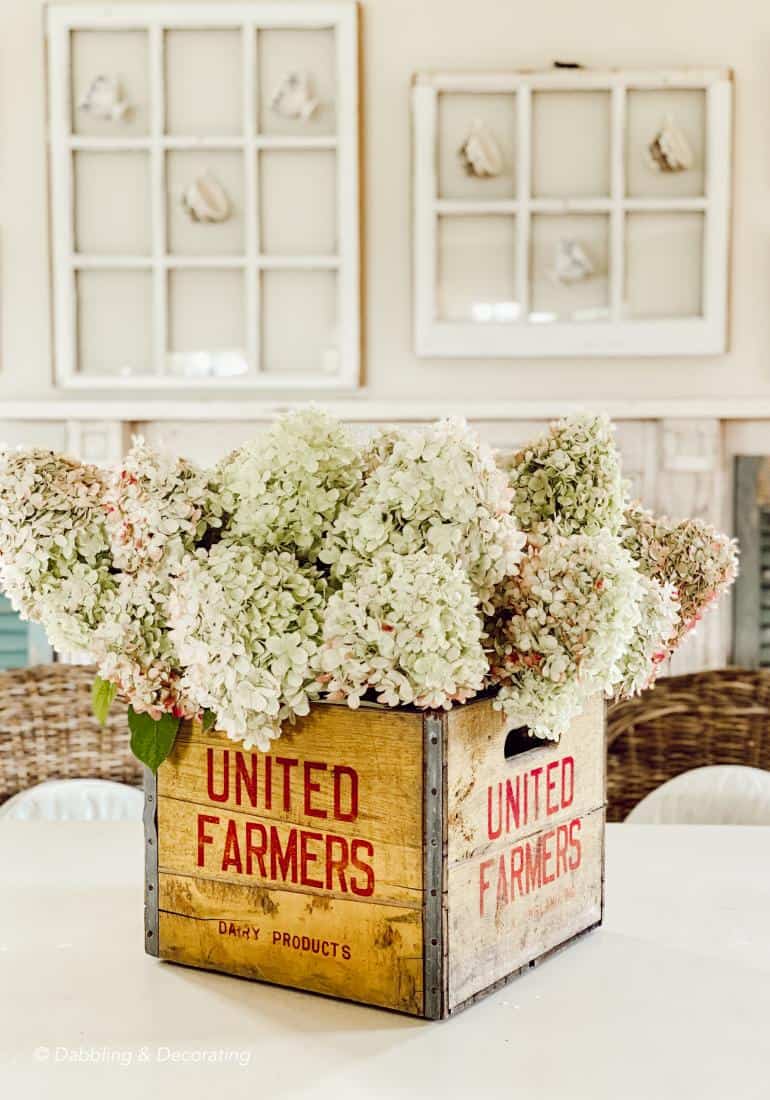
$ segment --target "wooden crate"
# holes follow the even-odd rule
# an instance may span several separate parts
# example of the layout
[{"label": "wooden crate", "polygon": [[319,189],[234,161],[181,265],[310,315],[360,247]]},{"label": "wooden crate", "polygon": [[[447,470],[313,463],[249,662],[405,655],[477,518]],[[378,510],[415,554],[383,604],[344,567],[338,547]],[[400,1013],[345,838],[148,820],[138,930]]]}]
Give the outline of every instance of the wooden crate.
[{"label": "wooden crate", "polygon": [[376,1005],[431,1019],[446,1017],[601,921],[603,904],[605,770],[604,707],[597,698],[558,742],[534,742],[513,730],[488,699],[480,699],[445,713],[320,704],[275,743],[270,753],[246,751],[216,732],[204,733],[198,723],[183,723],[173,753],[146,785],[146,945],[149,953],[172,961]]}]

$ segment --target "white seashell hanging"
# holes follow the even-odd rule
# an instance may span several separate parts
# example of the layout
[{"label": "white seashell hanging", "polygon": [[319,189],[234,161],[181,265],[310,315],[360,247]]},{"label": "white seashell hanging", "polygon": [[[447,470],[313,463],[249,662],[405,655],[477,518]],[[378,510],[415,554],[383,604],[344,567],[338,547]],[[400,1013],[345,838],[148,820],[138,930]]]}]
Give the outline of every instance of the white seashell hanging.
[{"label": "white seashell hanging", "polygon": [[231,201],[225,189],[213,175],[207,172],[193,181],[184,192],[181,200],[183,208],[193,222],[200,223],[222,223],[228,219],[232,211]]},{"label": "white seashell hanging", "polygon": [[500,175],[503,168],[503,158],[499,143],[491,129],[479,120],[474,120],[468,135],[458,151],[459,155],[468,174],[480,178],[492,178]]},{"label": "white seashell hanging", "polygon": [[291,71],[286,73],[273,93],[270,104],[273,111],[281,116],[292,119],[300,119],[306,121],[312,117],[319,105],[319,100],[313,93],[310,77],[307,73],[299,71]]},{"label": "white seashell hanging", "polygon": [[555,282],[565,285],[570,285],[590,278],[595,272],[594,265],[585,249],[577,240],[570,238],[561,238],[556,246],[552,276]]},{"label": "white seashell hanging", "polygon": [[674,173],[685,171],[692,167],[694,158],[692,150],[685,134],[674,122],[673,117],[669,115],[665,118],[664,123],[648,147],[649,158],[651,167],[661,172]]},{"label": "white seashell hanging", "polygon": [[80,109],[87,112],[96,118],[111,121],[119,121],[125,118],[131,105],[124,95],[119,81],[116,77],[107,75],[98,75],[92,81],[78,104]]}]

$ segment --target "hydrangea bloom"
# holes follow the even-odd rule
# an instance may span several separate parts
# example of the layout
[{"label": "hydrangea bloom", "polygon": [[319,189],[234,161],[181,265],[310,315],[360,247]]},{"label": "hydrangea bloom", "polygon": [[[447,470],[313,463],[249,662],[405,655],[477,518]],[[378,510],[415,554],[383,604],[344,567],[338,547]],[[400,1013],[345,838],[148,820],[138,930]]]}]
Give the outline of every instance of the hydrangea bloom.
[{"label": "hydrangea bloom", "polygon": [[679,604],[673,585],[660,583],[640,573],[641,596],[639,604],[640,619],[634,631],[629,645],[619,662],[619,679],[610,687],[608,694],[615,698],[626,698],[640,693],[654,683],[663,663],[669,656],[679,621]]},{"label": "hydrangea bloom", "polygon": [[620,530],[626,500],[626,487],[621,475],[620,461],[613,436],[614,429],[606,417],[576,415],[552,424],[548,433],[513,456],[500,458],[500,463],[507,471],[513,494],[512,509],[523,529],[528,532],[548,534],[553,530],[562,536],[577,533],[594,534],[604,528],[615,534]]},{"label": "hydrangea bloom", "polygon": [[314,674],[310,665],[320,642],[324,588],[320,574],[288,552],[262,552],[251,546],[226,541],[187,557],[173,582],[169,604],[170,636],[184,670],[182,689],[199,708],[215,711],[220,729],[247,746],[267,749],[271,739],[279,736],[283,720],[308,713]]},{"label": "hydrangea bloom", "polygon": [[359,449],[342,425],[322,411],[313,408],[280,418],[265,436],[245,446],[226,459],[220,466],[222,485],[234,500],[230,531],[258,547],[289,550],[305,560],[314,561],[324,533],[361,479],[362,457]]},{"label": "hydrangea bloom", "polygon": [[514,458],[509,479],[463,422],[445,422],[412,432],[390,429],[359,448],[337,422],[314,410],[288,417],[212,472],[156,453],[139,441],[113,476],[43,450],[0,455],[0,581],[21,613],[45,626],[54,645],[64,652],[87,652],[138,712],[191,717],[208,708],[231,738],[266,749],[286,720],[307,712],[310,700],[324,695],[356,705],[370,691],[386,704],[443,707],[471,698],[486,682],[499,686],[498,705],[540,734],[556,735],[596,690],[628,695],[649,683],[659,663],[736,574],[736,544],[698,521],[676,525],[634,508],[619,527],[625,495],[609,427],[605,421],[582,416],[553,426],[550,435]]},{"label": "hydrangea bloom", "polygon": [[606,530],[596,535],[555,536],[541,547],[533,544],[517,575],[506,580],[495,593],[495,611],[486,624],[491,646],[490,669],[492,680],[502,685],[495,704],[512,716],[517,716],[540,736],[555,737],[580,710],[590,694],[606,688],[620,677],[619,663],[639,623],[640,578],[631,557]]},{"label": "hydrangea bloom", "polygon": [[114,585],[102,506],[103,476],[97,468],[42,450],[4,452],[0,458],[0,582],[20,614],[45,626],[52,645],[67,655],[87,649]]},{"label": "hydrangea bloom", "polygon": [[157,720],[164,712],[183,717],[195,717],[200,709],[184,692],[182,685],[182,669],[169,632],[168,609],[171,581],[156,568],[149,567],[133,573],[119,574],[117,586],[106,606],[103,620],[96,631],[90,650],[97,661],[99,676],[116,684],[136,712],[147,712]]},{"label": "hydrangea bloom", "polygon": [[673,585],[680,604],[680,621],[671,641],[671,649],[675,648],[700,619],[705,610],[714,603],[734,580],[737,574],[737,543],[702,520],[687,520],[677,524],[666,517],[657,517],[635,504],[627,510],[622,535],[623,542],[643,574],[665,584]]},{"label": "hydrangea bloom", "polygon": [[184,459],[172,458],[152,449],[141,439],[137,439],[121,466],[113,473],[104,496],[107,529],[115,565],[120,569],[132,571],[172,558],[179,559],[184,551],[194,549],[210,529],[221,528],[226,500],[216,489],[209,474]]},{"label": "hydrangea bloom", "polygon": [[351,707],[357,706],[363,694],[372,689],[380,701],[389,705],[412,704],[422,707],[449,707],[452,702],[468,699],[481,689],[488,666],[481,642],[482,626],[475,597],[461,565],[449,565],[441,557],[423,552],[413,555],[383,554],[361,569],[328,600],[323,623],[323,646],[318,656],[319,680],[332,699],[346,700]]},{"label": "hydrangea bloom", "polygon": [[458,562],[466,571],[474,591],[482,603],[488,601],[495,585],[516,569],[525,540],[510,512],[510,491],[492,455],[462,421],[450,420],[409,432],[391,432],[373,441],[367,451],[370,473],[363,486],[338,517],[319,557],[331,566],[335,577],[346,578],[381,553],[412,554],[425,550],[451,563]]}]

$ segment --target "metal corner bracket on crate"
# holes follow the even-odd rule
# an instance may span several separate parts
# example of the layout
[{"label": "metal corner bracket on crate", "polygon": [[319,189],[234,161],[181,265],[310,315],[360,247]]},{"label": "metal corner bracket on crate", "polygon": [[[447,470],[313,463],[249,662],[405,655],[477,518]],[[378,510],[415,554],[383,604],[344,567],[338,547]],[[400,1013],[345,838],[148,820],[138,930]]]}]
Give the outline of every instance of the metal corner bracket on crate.
[{"label": "metal corner bracket on crate", "polygon": [[597,698],[555,743],[509,736],[510,724],[486,697],[445,712],[363,705],[355,712],[342,705],[319,703],[266,752],[249,751],[197,723],[183,723],[170,758],[145,781],[146,951],[163,959],[311,991],[437,1020],[456,1013],[602,921],[603,901],[605,774],[604,706]]}]

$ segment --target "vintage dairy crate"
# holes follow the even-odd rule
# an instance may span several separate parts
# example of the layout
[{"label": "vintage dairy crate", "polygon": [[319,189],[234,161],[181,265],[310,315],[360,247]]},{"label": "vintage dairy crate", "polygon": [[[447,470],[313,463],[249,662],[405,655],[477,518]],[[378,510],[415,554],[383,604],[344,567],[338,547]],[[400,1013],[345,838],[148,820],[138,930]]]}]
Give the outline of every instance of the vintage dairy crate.
[{"label": "vintage dairy crate", "polygon": [[246,750],[196,723],[183,723],[173,753],[146,786],[146,944],[148,952],[167,960],[362,1002],[432,1019],[448,1016],[602,920],[603,900],[605,772],[604,707],[597,698],[556,743],[531,740],[483,698],[443,713],[319,704],[266,753]]}]

